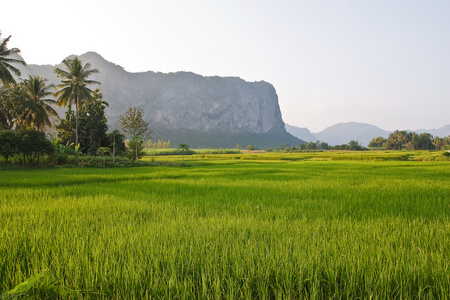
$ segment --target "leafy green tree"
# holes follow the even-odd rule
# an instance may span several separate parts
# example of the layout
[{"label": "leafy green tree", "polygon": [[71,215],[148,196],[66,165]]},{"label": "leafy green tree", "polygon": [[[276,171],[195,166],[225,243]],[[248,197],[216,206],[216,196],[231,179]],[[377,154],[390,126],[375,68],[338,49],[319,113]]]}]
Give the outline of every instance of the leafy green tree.
[{"label": "leafy green tree", "polygon": [[18,153],[20,138],[16,131],[10,130],[0,130],[0,154],[4,157],[6,162],[8,162],[8,158],[13,155],[17,153]]},{"label": "leafy green tree", "polygon": [[436,150],[441,150],[442,147],[444,143],[444,139],[439,137],[435,137],[433,140],[433,144]]},{"label": "leafy green tree", "polygon": [[390,134],[385,144],[384,144],[386,149],[391,150],[400,150],[406,147],[406,145],[409,141],[410,139],[407,132],[406,131],[402,131],[396,130],[396,131]]},{"label": "leafy green tree", "polygon": [[126,138],[125,135],[121,134],[119,130],[116,129],[110,133],[106,134],[109,142],[109,145],[113,150],[112,154],[114,155],[112,156],[121,155],[125,152],[126,148],[125,142]]},{"label": "leafy green tree", "polygon": [[47,97],[48,97],[54,94],[51,90],[55,88],[54,84],[47,85],[46,83],[48,80],[42,77],[29,75],[28,79],[24,81],[24,90],[29,99],[28,99],[24,117],[25,125],[34,127],[38,130],[42,130],[42,128],[46,126],[50,127],[51,123],[49,117],[50,116],[59,118],[57,113],[51,105],[55,105],[56,101]]},{"label": "leafy green tree", "polygon": [[450,135],[448,136],[443,138],[443,143],[441,149],[444,150],[450,150]]},{"label": "leafy green tree", "polygon": [[135,135],[130,138],[130,139],[126,141],[126,145],[128,149],[126,156],[131,159],[137,160],[141,158],[145,154],[143,150],[144,150],[144,140],[139,136]]},{"label": "leafy green tree", "polygon": [[310,142],[306,144],[306,150],[315,150],[316,148],[316,143],[312,142]]},{"label": "leafy green tree", "polygon": [[22,75],[21,74],[20,70],[13,66],[13,64],[18,64],[25,65],[25,63],[22,59],[12,58],[11,56],[20,54],[20,50],[17,48],[8,49],[7,45],[11,37],[11,35],[5,39],[1,39],[1,31],[0,34],[0,80],[4,86],[8,86],[6,85],[16,82],[13,75],[11,72],[18,76]]},{"label": "leafy green tree", "polygon": [[419,140],[419,135],[414,132],[409,132],[407,136],[407,142],[406,142],[404,147],[409,150],[418,150],[420,149]]},{"label": "leafy green tree", "polygon": [[255,150],[254,146],[253,145],[249,145],[245,148],[250,151]]},{"label": "leafy green tree", "polygon": [[380,136],[377,136],[379,137],[374,138],[369,142],[368,147],[383,147],[383,144],[388,140]]},{"label": "leafy green tree", "polygon": [[[97,89],[96,89],[91,100],[86,101],[81,105],[78,118],[78,129],[79,143],[83,145],[83,152],[95,155],[97,148],[109,146],[107,134],[108,127],[105,115],[105,109],[108,105],[108,103],[102,99],[102,93]],[[58,131],[58,137],[66,144],[70,144],[75,143],[75,135],[76,119],[72,110],[68,110],[66,113],[65,118],[61,120],[60,124],[56,127]]]},{"label": "leafy green tree", "polygon": [[107,120],[105,114],[105,109],[109,106],[108,102],[103,100],[103,96],[99,89],[95,89],[93,94],[93,98],[82,105],[79,118],[80,118],[79,124],[80,132],[80,142],[86,147],[86,151],[91,155],[95,155],[97,148],[108,146],[107,130],[108,130]]},{"label": "leafy green tree", "polygon": [[330,148],[331,148],[329,144],[325,142],[321,142],[320,145],[320,149],[325,150],[330,150]]},{"label": "leafy green tree", "polygon": [[122,126],[122,130],[131,137],[138,136],[144,139],[149,138],[152,131],[149,127],[149,122],[144,121],[144,112],[142,108],[138,107],[130,107],[124,114],[119,117],[119,121]]},{"label": "leafy green tree", "polygon": [[[69,106],[69,110],[73,104],[76,108],[75,117],[75,143],[77,147],[79,145],[78,136],[78,115],[81,104],[85,101],[93,99],[93,91],[87,87],[87,85],[96,84],[100,84],[100,82],[88,80],[88,76],[100,72],[96,69],[91,69],[91,65],[88,63],[84,64],[76,57],[72,59],[62,60],[67,70],[56,68],[55,71],[58,77],[62,78],[62,83],[56,86],[57,90],[54,96],[58,97],[58,106]],[[76,158],[78,161],[78,154]]]},{"label": "leafy green tree", "polygon": [[418,140],[418,148],[421,150],[432,150],[434,149],[433,140],[433,136],[429,133],[423,133],[419,135]]},{"label": "leafy green tree", "polygon": [[25,165],[28,159],[28,164],[32,164],[36,160],[37,164],[39,164],[40,154],[47,154],[51,155],[54,150],[52,143],[45,137],[45,133],[34,129],[28,128],[30,129],[23,129],[19,130],[20,141],[19,146],[19,150],[23,155]]},{"label": "leafy green tree", "polygon": [[306,145],[308,144],[304,143],[302,143],[298,145],[297,148],[298,150],[302,150],[302,151],[306,150]]},{"label": "leafy green tree", "polygon": [[119,117],[119,121],[122,126],[122,130],[131,137],[127,144],[127,147],[130,148],[135,155],[134,157],[136,160],[142,157],[143,143],[145,138],[151,138],[150,133],[151,135],[152,130],[148,128],[150,122],[146,122],[143,117],[144,113],[143,109],[138,107],[130,107],[125,114]]},{"label": "leafy green tree", "polygon": [[26,112],[30,106],[30,100],[26,93],[25,89],[23,84],[18,84],[10,84],[6,87],[0,88],[0,127],[4,129],[10,129],[14,128],[18,129],[26,127]]},{"label": "leafy green tree", "polygon": [[65,118],[60,120],[60,124],[56,126],[56,128],[58,132],[58,137],[61,141],[62,144],[75,144],[75,115],[73,110],[68,109],[65,114]]},{"label": "leafy green tree", "polygon": [[348,149],[351,150],[362,150],[362,146],[360,145],[358,141],[354,140],[351,140],[348,144]]}]

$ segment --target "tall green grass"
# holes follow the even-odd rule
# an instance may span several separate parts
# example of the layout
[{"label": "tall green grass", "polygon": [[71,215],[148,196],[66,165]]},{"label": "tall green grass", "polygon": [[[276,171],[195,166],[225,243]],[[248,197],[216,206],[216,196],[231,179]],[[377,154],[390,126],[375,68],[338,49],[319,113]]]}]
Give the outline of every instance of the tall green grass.
[{"label": "tall green grass", "polygon": [[216,162],[202,158],[185,168],[150,167],[106,169],[0,170],[0,296],[35,274],[46,274],[27,293],[29,297],[106,299],[155,298],[291,299],[370,298],[446,298],[450,292],[450,164],[445,162],[381,161],[336,161],[240,160],[222,158]]}]

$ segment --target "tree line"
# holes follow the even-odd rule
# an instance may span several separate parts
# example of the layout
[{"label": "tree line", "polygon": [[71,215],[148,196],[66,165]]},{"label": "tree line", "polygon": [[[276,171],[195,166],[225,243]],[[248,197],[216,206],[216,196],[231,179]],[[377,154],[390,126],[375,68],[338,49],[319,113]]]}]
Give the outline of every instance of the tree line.
[{"label": "tree line", "polygon": [[382,137],[377,137],[371,140],[368,146],[371,147],[382,147],[388,150],[404,150],[402,149],[411,150],[450,150],[450,136],[442,138],[438,137],[439,136],[434,137],[429,133],[424,133],[418,134],[414,132],[401,131],[397,130],[389,135],[387,139]]},{"label": "tree line", "polygon": [[[8,163],[9,158],[17,154],[22,154],[22,163],[39,163],[39,158],[44,154],[59,162],[63,162],[67,155],[73,154],[78,162],[78,155],[84,154],[93,155],[126,155],[130,158],[135,159],[142,157],[143,143],[143,138],[149,138],[151,131],[148,127],[149,123],[143,120],[143,110],[139,108],[130,108],[120,119],[123,131],[131,137],[125,142],[126,136],[116,129],[109,133],[104,109],[109,106],[98,88],[91,90],[89,86],[102,84],[90,79],[91,75],[99,73],[98,69],[93,69],[89,63],[84,63],[78,58],[62,60],[63,68],[55,68],[55,72],[62,82],[58,85],[48,84],[48,80],[42,77],[29,75],[27,79],[16,82],[14,75],[20,79],[21,72],[15,65],[26,65],[25,61],[19,56],[20,50],[16,48],[8,49],[7,44],[12,36],[2,39],[0,33],[0,153]],[[51,141],[46,138],[45,130],[51,127],[55,121],[58,138]],[[67,107],[64,119],[60,119],[53,106]]]}]

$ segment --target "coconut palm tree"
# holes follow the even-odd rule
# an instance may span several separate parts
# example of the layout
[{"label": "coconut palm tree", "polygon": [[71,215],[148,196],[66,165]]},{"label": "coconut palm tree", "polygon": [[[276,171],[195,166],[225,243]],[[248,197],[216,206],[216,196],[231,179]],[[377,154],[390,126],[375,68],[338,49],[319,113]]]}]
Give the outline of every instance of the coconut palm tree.
[{"label": "coconut palm tree", "polygon": [[20,50],[16,48],[8,49],[6,44],[10,41],[11,36],[5,39],[1,40],[1,31],[0,33],[0,80],[5,87],[8,84],[16,82],[11,72],[12,71],[15,75],[20,76],[21,74],[20,70],[12,65],[14,63],[25,65],[25,62],[21,59],[11,58],[10,56],[20,53]]},{"label": "coconut palm tree", "polygon": [[32,126],[38,130],[41,130],[45,126],[51,126],[51,121],[50,123],[49,116],[59,117],[54,108],[50,105],[58,103],[54,99],[45,98],[53,95],[52,91],[56,86],[52,84],[48,85],[46,83],[48,80],[42,77],[29,75],[28,79],[24,81],[24,85],[25,91],[29,99],[28,103],[29,105],[25,113],[25,124],[28,126]]},{"label": "coconut palm tree", "polygon": [[91,69],[91,65],[87,63],[83,66],[81,60],[76,57],[72,59],[63,60],[63,63],[68,70],[64,70],[57,67],[55,71],[58,77],[62,77],[62,83],[56,86],[57,90],[55,94],[58,98],[57,102],[59,106],[69,106],[69,111],[74,104],[76,108],[76,115],[75,113],[76,120],[75,145],[78,146],[78,115],[81,103],[84,101],[93,99],[93,91],[86,86],[90,84],[100,84],[100,82],[87,79],[92,74],[100,72],[96,69]]}]

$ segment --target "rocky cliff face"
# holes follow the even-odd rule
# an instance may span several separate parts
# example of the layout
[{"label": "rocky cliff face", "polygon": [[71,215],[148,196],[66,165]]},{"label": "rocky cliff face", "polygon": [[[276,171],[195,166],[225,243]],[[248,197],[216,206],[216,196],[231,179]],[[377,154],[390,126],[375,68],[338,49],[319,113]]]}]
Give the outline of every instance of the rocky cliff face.
[{"label": "rocky cliff face", "polygon": [[129,84],[125,87],[122,79],[104,91],[105,99],[113,99],[111,109],[111,117],[117,117],[129,106],[141,106],[154,126],[169,129],[188,129],[197,130],[202,132],[225,129],[231,132],[243,132],[266,133],[273,131],[280,131],[283,126],[276,93],[273,87],[266,82],[249,83],[237,78],[204,77],[190,73],[181,73],[165,74],[148,72],[140,74],[130,74],[128,79]]},{"label": "rocky cliff face", "polygon": [[[151,126],[154,130],[154,136],[167,140],[174,136],[176,131],[212,133],[221,132],[227,135],[246,135],[251,134],[284,137],[280,142],[296,144],[300,141],[286,132],[279,107],[277,94],[273,86],[266,82],[247,82],[239,78],[231,77],[205,77],[187,72],[181,72],[165,74],[152,72],[136,73],[126,72],[123,68],[105,60],[98,54],[90,52],[80,56],[83,63],[89,62],[93,68],[99,69],[100,73],[91,77],[102,83],[99,87],[102,91],[105,99],[110,105],[106,112],[107,117],[112,127],[119,127],[117,123],[119,116],[125,112],[129,107],[138,106],[144,109],[146,119],[151,121]],[[53,66],[31,66],[25,67],[23,77],[30,73],[46,77],[52,82],[57,84]],[[270,144],[266,136],[261,144],[265,146]],[[159,132],[164,132],[165,136],[159,136]]]}]

